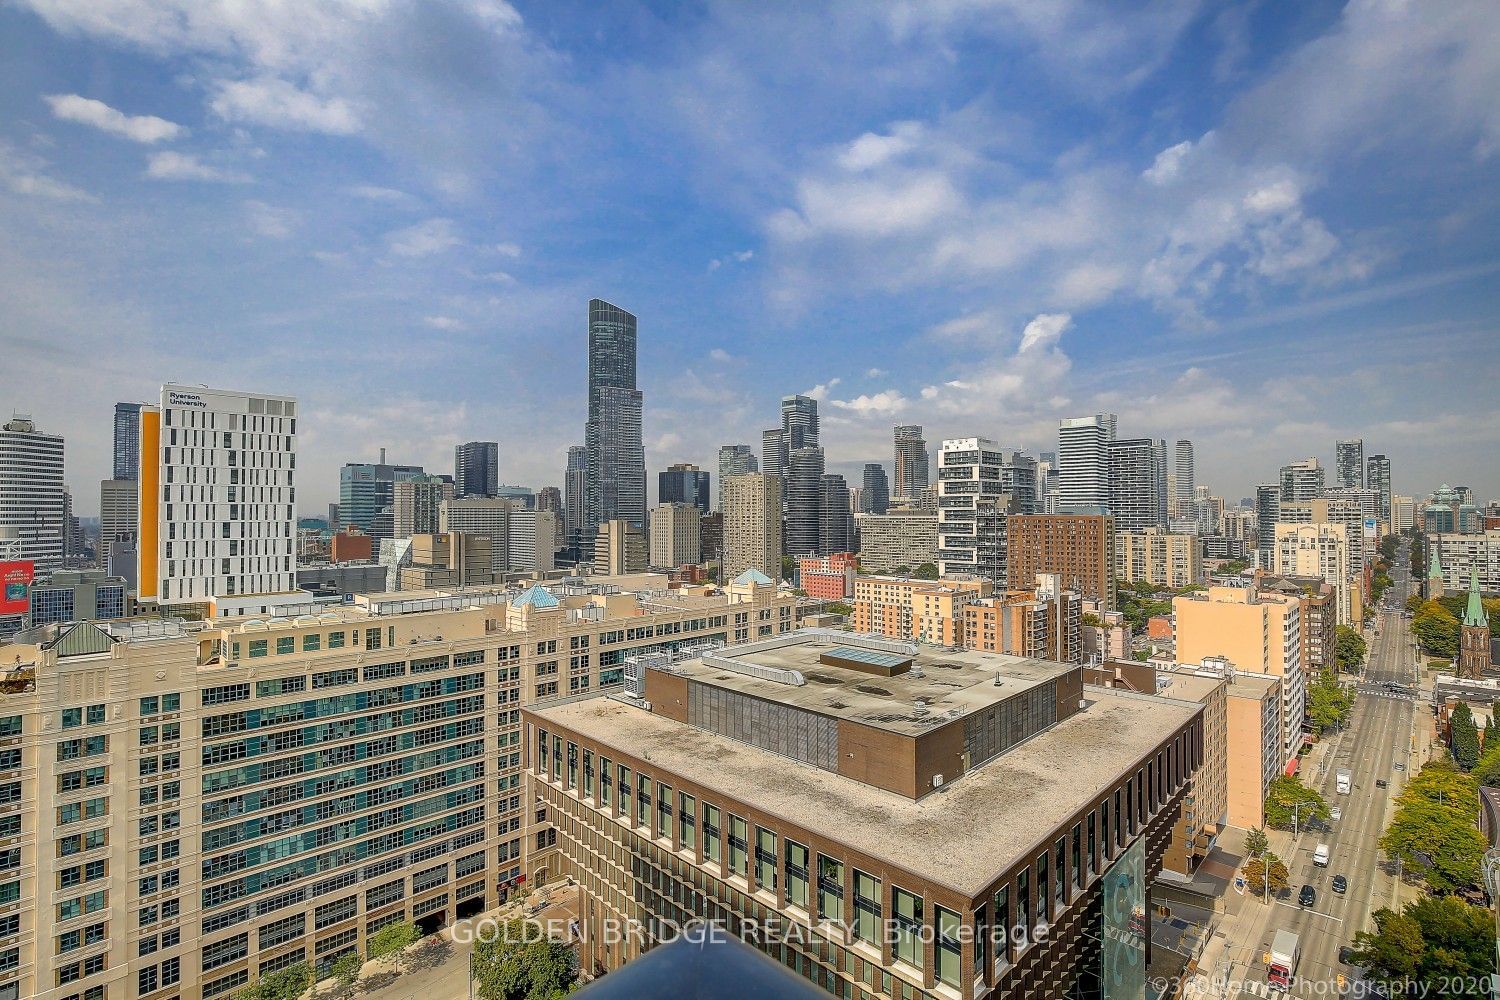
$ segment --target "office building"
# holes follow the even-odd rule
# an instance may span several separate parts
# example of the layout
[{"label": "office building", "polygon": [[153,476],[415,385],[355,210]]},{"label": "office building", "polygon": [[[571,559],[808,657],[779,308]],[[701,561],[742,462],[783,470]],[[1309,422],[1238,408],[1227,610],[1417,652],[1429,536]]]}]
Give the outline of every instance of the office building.
[{"label": "office building", "polygon": [[1257,487],[1254,509],[1256,524],[1257,560],[1259,568],[1272,570],[1274,561],[1275,525],[1280,519],[1281,488],[1279,484],[1262,484]]},{"label": "office building", "polygon": [[969,649],[1071,663],[1082,663],[1084,656],[1082,629],[1083,601],[1078,593],[1063,587],[1057,574],[1042,574],[1031,588],[1012,588],[964,604],[961,609],[962,629],[959,644]]},{"label": "office building", "polygon": [[399,591],[427,591],[469,587],[489,586],[499,581],[500,576],[492,568],[492,541],[490,536],[453,531],[449,532],[416,534],[404,539],[387,540],[387,545],[410,544],[405,558],[397,563],[397,586],[390,589]]},{"label": "office building", "polygon": [[919,425],[897,425],[894,429],[894,497],[913,497],[916,492],[927,488],[931,482],[927,446],[923,433],[923,427]]},{"label": "office building", "polygon": [[785,436],[785,446],[788,454],[802,448],[819,447],[819,420],[817,400],[811,397],[802,395],[784,396],[781,401],[782,430]]},{"label": "office building", "polygon": [[1390,531],[1398,534],[1410,532],[1415,522],[1415,515],[1416,505],[1413,497],[1396,495],[1392,499],[1392,519],[1390,525]]},{"label": "office building", "polygon": [[857,558],[853,552],[839,552],[821,556],[804,556],[799,560],[798,575],[798,586],[809,597],[824,600],[842,602],[854,595],[854,580],[857,569]]},{"label": "office building", "polygon": [[722,558],[723,552],[724,524],[724,513],[720,510],[700,518],[700,538],[702,562],[717,562]]},{"label": "office building", "polygon": [[1362,603],[1360,599],[1360,584],[1351,575],[1349,553],[1349,527],[1344,524],[1323,521],[1306,523],[1277,523],[1276,528],[1273,570],[1276,574],[1320,578],[1334,587],[1337,593],[1338,623],[1357,628],[1362,619]]},{"label": "office building", "polygon": [[1110,479],[1111,463],[1109,446],[1116,436],[1117,416],[1111,413],[1100,413],[1089,416],[1063,419],[1059,427],[1057,509],[1063,513],[1099,514],[1108,509],[1111,500]]},{"label": "office building", "polygon": [[116,619],[122,618],[132,612],[127,580],[110,575],[102,569],[60,570],[53,572],[47,580],[33,585],[30,592],[31,599],[30,626],[34,627],[54,623]]},{"label": "office building", "polygon": [[310,596],[297,590],[295,576],[295,516],[297,404],[294,398],[170,384],[162,386],[159,406],[142,409],[138,599],[165,608],[197,606],[208,615],[263,615],[294,606],[310,607]]},{"label": "office building", "polygon": [[0,537],[15,538],[14,558],[33,562],[38,574],[62,567],[67,526],[64,480],[64,440],[61,436],[40,432],[29,417],[18,415],[0,427]]},{"label": "office building", "polygon": [[890,506],[889,482],[884,467],[878,463],[866,463],[863,468],[860,501],[856,513],[885,514]]},{"label": "office building", "polygon": [[1006,580],[1007,565],[1006,517],[1019,509],[1014,497],[1004,491],[1000,474],[1004,456],[996,442],[983,438],[963,438],[943,441],[938,451],[939,535],[939,573],[944,576],[967,574],[1002,583]]},{"label": "office building", "polygon": [[110,560],[117,547],[134,548],[139,517],[139,483],[133,480],[102,480],[100,490],[100,531],[97,555],[99,567],[106,570],[110,569]]},{"label": "office building", "polygon": [[1280,472],[1280,501],[1285,502],[1318,499],[1324,495],[1326,470],[1314,456],[1305,460],[1282,466]]},{"label": "office building", "polygon": [[431,534],[441,531],[441,511],[444,503],[455,498],[455,484],[446,476],[424,476],[402,479],[394,485],[393,512],[393,537],[408,537],[419,534]]},{"label": "office building", "polygon": [[1485,530],[1485,518],[1483,512],[1465,497],[1465,493],[1444,484],[1429,496],[1423,510],[1423,531],[1427,534],[1478,534]]},{"label": "office building", "polygon": [[[1143,972],[1153,912],[1150,892],[1189,781],[1201,762],[1201,706],[1083,686],[1080,666],[870,640],[794,633],[669,663],[640,662],[632,678],[634,700],[591,699],[524,709],[527,801],[538,800],[525,865],[574,879],[585,896],[577,933],[584,966],[613,970],[639,955],[646,944],[610,934],[607,928],[709,917],[735,931],[749,920],[797,929],[775,938],[747,934],[810,980],[838,996],[1061,996],[1089,993],[1122,961]],[[1004,801],[1004,824],[974,822],[992,811]],[[799,687],[792,678],[815,674],[828,681]],[[751,705],[766,722],[749,720]],[[629,856],[632,871],[613,862]]]},{"label": "office building", "polygon": [[789,458],[785,435],[780,428],[762,431],[762,442],[761,471],[766,474],[780,477],[786,475]]},{"label": "office building", "polygon": [[567,546],[567,541],[564,523],[564,505],[561,490],[555,486],[548,486],[542,488],[536,495],[536,510],[540,512],[548,512],[554,515],[556,530],[552,548],[555,552]]},{"label": "office building", "polygon": [[583,446],[569,446],[563,488],[564,499],[563,524],[568,548],[575,549],[580,545],[586,517],[587,481],[587,449]]},{"label": "office building", "polygon": [[1143,531],[1148,528],[1167,526],[1166,457],[1165,442],[1148,438],[1115,439],[1108,445],[1109,467],[1109,508],[1119,531]]},{"label": "office building", "polygon": [[1061,578],[1061,587],[1079,592],[1083,598],[1100,601],[1106,611],[1114,608],[1113,570],[1115,545],[1114,518],[1104,515],[1013,515],[1007,519],[1009,578],[1019,583],[1034,580],[1041,574],[1058,574]]},{"label": "office building", "polygon": [[710,508],[710,473],[699,469],[696,465],[679,463],[658,474],[658,500],[659,504],[685,503],[695,506],[701,514],[707,514]]},{"label": "office building", "polygon": [[649,560],[650,566],[671,569],[686,565],[695,565],[702,561],[701,540],[701,526],[702,512],[696,504],[685,502],[663,503],[652,510],[650,519]]},{"label": "office building", "polygon": [[648,558],[647,541],[642,530],[624,519],[614,519],[601,523],[598,527],[595,538],[593,569],[594,575],[619,576],[642,573],[647,570]]},{"label": "office building", "polygon": [[556,512],[515,507],[511,511],[506,544],[508,551],[509,571],[514,572],[546,573],[556,567],[556,540],[561,527]]},{"label": "office building", "polygon": [[1382,453],[1369,456],[1366,473],[1366,487],[1377,492],[1380,499],[1381,511],[1381,521],[1387,525],[1391,524],[1392,492],[1391,467],[1389,458]]},{"label": "office building", "polygon": [[789,452],[784,504],[785,517],[786,553],[793,556],[822,553],[821,532],[824,501],[824,451],[819,447],[811,446],[794,449]]},{"label": "office building", "polygon": [[586,428],[587,465],[584,540],[591,542],[595,528],[606,520],[622,519],[644,530],[646,505],[645,461],[641,427],[643,398],[637,387],[637,320],[634,315],[601,299],[589,301],[588,362],[588,417]]},{"label": "office building", "polygon": [[850,551],[855,548],[853,512],[849,488],[843,476],[834,474],[824,474],[822,481],[822,506],[819,525],[819,554],[827,554]]},{"label": "office building", "polygon": [[484,536],[490,540],[491,569],[500,575],[511,569],[510,538],[512,513],[519,506],[509,499],[482,496],[456,497],[441,500],[438,531],[445,533],[459,532],[466,536]]},{"label": "office building", "polygon": [[936,514],[916,511],[893,510],[885,515],[857,514],[854,518],[861,562],[866,572],[879,574],[892,572],[903,566],[912,571],[924,564],[938,565],[938,520]]},{"label": "office building", "polygon": [[1176,640],[1175,659],[1181,664],[1222,663],[1233,669],[1237,677],[1242,674],[1274,677],[1280,682],[1279,742],[1277,772],[1294,756],[1302,741],[1306,682],[1302,660],[1301,605],[1297,597],[1256,591],[1250,588],[1210,586],[1207,591],[1178,596],[1173,600]]},{"label": "office building", "polygon": [[455,446],[455,470],[453,479],[456,497],[482,496],[487,497],[495,495],[499,484],[498,455],[498,442],[472,441]]},{"label": "office building", "polygon": [[780,581],[783,551],[781,511],[782,503],[782,482],[779,477],[762,472],[731,477],[724,482],[723,551],[720,581],[731,581],[752,570],[770,581]]},{"label": "office building", "polygon": [[141,455],[140,414],[144,404],[121,402],[115,404],[113,427],[113,465],[112,478],[118,480],[138,480]]},{"label": "office building", "polygon": [[1361,489],[1365,488],[1365,464],[1363,439],[1356,438],[1336,441],[1336,472],[1339,486],[1346,488]]},{"label": "office building", "polygon": [[1044,451],[1039,453],[1037,464],[1037,513],[1056,513],[1056,496],[1058,485],[1058,464],[1056,451]]},{"label": "office building", "polygon": [[341,524],[356,526],[376,540],[390,536],[390,530],[380,523],[380,514],[394,505],[394,488],[396,482],[424,475],[422,466],[392,465],[385,462],[385,450],[381,449],[379,463],[350,463],[343,466],[340,475],[339,519]]},{"label": "office building", "polygon": [[723,511],[723,482],[727,477],[752,473],[759,471],[758,462],[751,446],[747,444],[721,445],[718,455],[718,484],[717,501],[714,510]]},{"label": "office building", "polygon": [[1192,504],[1196,494],[1194,446],[1190,440],[1180,439],[1175,442],[1173,470],[1173,490],[1170,496],[1175,510],[1171,512],[1174,516],[1184,516],[1192,511]]},{"label": "office building", "polygon": [[1116,531],[1114,572],[1117,582],[1148,583],[1164,588],[1179,589],[1198,584],[1203,579],[1202,546],[1199,538],[1192,535],[1169,533],[1158,528],[1149,528],[1139,532]]}]

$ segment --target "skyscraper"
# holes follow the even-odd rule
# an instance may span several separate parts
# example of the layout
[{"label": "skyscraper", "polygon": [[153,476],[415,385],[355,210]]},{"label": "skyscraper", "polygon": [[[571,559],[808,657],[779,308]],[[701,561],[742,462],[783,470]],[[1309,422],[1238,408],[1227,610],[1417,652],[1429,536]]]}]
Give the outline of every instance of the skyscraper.
[{"label": "skyscraper", "polygon": [[67,526],[64,507],[64,438],[38,431],[34,422],[27,416],[17,416],[0,427],[0,529],[13,529],[19,545],[18,559],[34,561],[37,571],[44,573],[62,567]]},{"label": "skyscraper", "polygon": [[915,491],[927,487],[930,482],[927,446],[923,436],[923,427],[919,425],[896,425],[894,429],[894,489],[893,496],[905,498],[915,496]]},{"label": "skyscraper", "polygon": [[454,484],[456,497],[475,496],[494,496],[498,488],[498,442],[472,441],[455,446],[455,461]]},{"label": "skyscraper", "polygon": [[721,583],[729,583],[746,570],[756,570],[774,582],[781,578],[782,537],[781,506],[782,481],[778,476],[750,473],[731,477],[723,483],[724,497]]},{"label": "skyscraper", "polygon": [[1326,469],[1319,462],[1315,456],[1308,459],[1283,466],[1280,471],[1281,501],[1300,501],[1321,498],[1324,494]]},{"label": "skyscraper", "polygon": [[645,524],[646,495],[644,453],[641,431],[643,397],[636,385],[637,355],[637,318],[630,313],[598,298],[589,302],[588,363],[588,420],[586,426],[587,470],[584,534],[591,539],[596,527],[605,520],[622,519],[642,530]]},{"label": "skyscraper", "polygon": [[188,604],[206,605],[213,615],[262,615],[287,606],[312,603],[310,595],[296,591],[295,516],[297,401],[293,398],[170,384],[162,386],[160,406],[142,410],[142,451],[138,586],[140,597],[165,607]]},{"label": "skyscraper", "polygon": [[1002,463],[1000,476],[1001,490],[1013,496],[1016,513],[1027,514],[1040,512],[1038,463],[1036,459],[1019,451],[1004,451],[1002,455]]},{"label": "skyscraper", "polygon": [[707,514],[710,504],[710,474],[695,465],[679,462],[658,474],[658,503],[665,506],[674,503],[686,503],[697,507],[701,514]]},{"label": "skyscraper", "polygon": [[1006,581],[1006,518],[1017,511],[1014,498],[1003,490],[1000,479],[1004,456],[996,442],[983,438],[943,440],[938,451],[939,531],[939,570],[944,575],[955,573],[972,574],[999,582]]},{"label": "skyscraper", "polygon": [[866,463],[863,468],[860,513],[885,514],[889,507],[889,484],[884,467],[879,463]]},{"label": "skyscraper", "polygon": [[723,511],[723,482],[729,476],[745,474],[758,471],[758,464],[752,448],[749,444],[722,445],[719,450],[718,465],[718,492],[716,509]]},{"label": "skyscraper", "polygon": [[1138,532],[1153,527],[1165,527],[1167,522],[1166,471],[1166,442],[1147,438],[1113,440],[1108,446],[1110,487],[1108,508],[1115,518],[1116,530],[1122,532]]},{"label": "skyscraper", "polygon": [[1110,500],[1110,466],[1109,443],[1115,439],[1117,419],[1114,413],[1098,413],[1090,416],[1063,419],[1060,424],[1058,455],[1059,466],[1056,508],[1060,513],[1100,513],[1108,508]]},{"label": "skyscraper", "polygon": [[1255,501],[1255,511],[1258,563],[1259,568],[1269,570],[1273,567],[1275,547],[1275,526],[1280,519],[1281,485],[1277,484],[1262,484],[1257,487]]},{"label": "skyscraper", "polygon": [[849,488],[843,475],[825,474],[822,481],[822,505],[819,530],[819,549],[821,554],[826,554],[851,551],[852,545],[853,516],[850,504]]},{"label": "skyscraper", "polygon": [[100,531],[97,559],[101,568],[110,571],[110,559],[113,549],[134,550],[138,523],[139,483],[131,480],[105,480],[101,482]]},{"label": "skyscraper", "polygon": [[122,402],[115,404],[113,439],[113,480],[138,480],[140,464],[140,413],[144,404]]},{"label": "skyscraper", "polygon": [[346,527],[351,525],[370,535],[377,545],[381,538],[391,536],[380,528],[379,522],[381,513],[394,504],[394,483],[425,474],[421,466],[388,465],[385,461],[385,450],[381,449],[379,463],[349,463],[344,465],[340,474],[340,501],[339,506],[341,522]]},{"label": "skyscraper", "polygon": [[786,529],[786,552],[793,557],[820,553],[825,465],[823,449],[817,447],[805,447],[790,450],[785,503]]},{"label": "skyscraper", "polygon": [[1171,499],[1178,516],[1188,516],[1192,513],[1195,497],[1195,464],[1194,447],[1191,441],[1186,439],[1179,439],[1175,443],[1174,468],[1174,492]]},{"label": "skyscraper", "polygon": [[563,490],[564,496],[563,520],[567,546],[574,549],[580,546],[586,514],[587,472],[588,465],[587,449],[579,444],[568,448]]},{"label": "skyscraper", "polygon": [[1368,458],[1366,484],[1369,489],[1378,491],[1382,521],[1388,526],[1392,523],[1392,500],[1391,467],[1389,458],[1383,454],[1374,454]]},{"label": "skyscraper", "polygon": [[395,538],[406,538],[419,534],[434,534],[443,530],[441,513],[444,502],[456,498],[455,485],[445,476],[421,476],[405,479],[395,484],[393,504],[393,530]]},{"label": "skyscraper", "polygon": [[761,471],[768,475],[784,476],[787,468],[788,454],[785,435],[782,429],[776,428],[762,431],[762,446]]},{"label": "skyscraper", "polygon": [[816,399],[801,394],[783,397],[781,401],[782,429],[785,435],[787,451],[808,447],[817,447],[819,443],[819,425],[818,408]]},{"label": "skyscraper", "polygon": [[1336,441],[1336,469],[1339,485],[1346,488],[1363,488],[1365,484],[1364,444],[1361,438],[1340,440]]}]

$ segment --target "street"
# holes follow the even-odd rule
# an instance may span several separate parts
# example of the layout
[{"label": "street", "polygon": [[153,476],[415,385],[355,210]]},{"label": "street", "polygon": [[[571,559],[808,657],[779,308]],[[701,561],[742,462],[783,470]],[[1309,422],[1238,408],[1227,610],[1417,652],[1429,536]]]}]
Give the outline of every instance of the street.
[{"label": "street", "polygon": [[[1271,904],[1254,903],[1261,916],[1240,923],[1225,955],[1235,959],[1231,976],[1258,981],[1265,979],[1264,955],[1276,930],[1289,929],[1299,934],[1301,956],[1292,995],[1308,997],[1323,995],[1339,974],[1354,979],[1359,971],[1338,961],[1340,948],[1351,943],[1357,931],[1373,929],[1372,911],[1397,903],[1397,876],[1383,867],[1378,841],[1393,813],[1393,801],[1420,760],[1411,753],[1417,679],[1407,625],[1401,613],[1410,583],[1404,544],[1393,562],[1389,600],[1396,610],[1379,612],[1378,636],[1371,639],[1368,661],[1348,730],[1324,740],[1327,746],[1305,759],[1319,761],[1302,772],[1302,778],[1342,814],[1326,827],[1303,828],[1293,837],[1272,835],[1272,847],[1288,865],[1290,888]],[[1347,795],[1336,794],[1336,772],[1343,767],[1352,771],[1352,789]],[[1320,843],[1331,848],[1328,867],[1315,866],[1312,855]],[[1310,884],[1317,894],[1311,907],[1297,905],[1301,886]],[[1343,874],[1349,883],[1345,894],[1335,894],[1330,884],[1336,874]],[[1386,682],[1401,684],[1413,693],[1394,693],[1383,687]],[[1377,780],[1385,780],[1389,787],[1376,787]]]}]

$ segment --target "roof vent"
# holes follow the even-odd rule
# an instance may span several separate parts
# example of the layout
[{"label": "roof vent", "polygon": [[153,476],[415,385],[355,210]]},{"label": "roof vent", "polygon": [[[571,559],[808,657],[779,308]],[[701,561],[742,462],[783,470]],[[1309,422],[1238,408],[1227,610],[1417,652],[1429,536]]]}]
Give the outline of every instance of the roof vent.
[{"label": "roof vent", "polygon": [[920,668],[914,664],[908,672],[908,676],[914,678],[921,678],[925,676],[924,672]]},{"label": "roof vent", "polygon": [[921,699],[917,699],[914,704],[914,711],[917,716],[925,716],[928,712],[928,707],[926,702]]}]

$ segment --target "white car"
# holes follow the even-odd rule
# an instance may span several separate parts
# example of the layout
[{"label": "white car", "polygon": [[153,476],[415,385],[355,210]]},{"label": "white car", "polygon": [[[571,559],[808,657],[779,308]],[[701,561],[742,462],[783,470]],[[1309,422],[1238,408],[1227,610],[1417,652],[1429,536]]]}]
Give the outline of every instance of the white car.
[{"label": "white car", "polygon": [[1335,806],[1331,808],[1330,820],[1336,822],[1341,819],[1341,807]]}]

